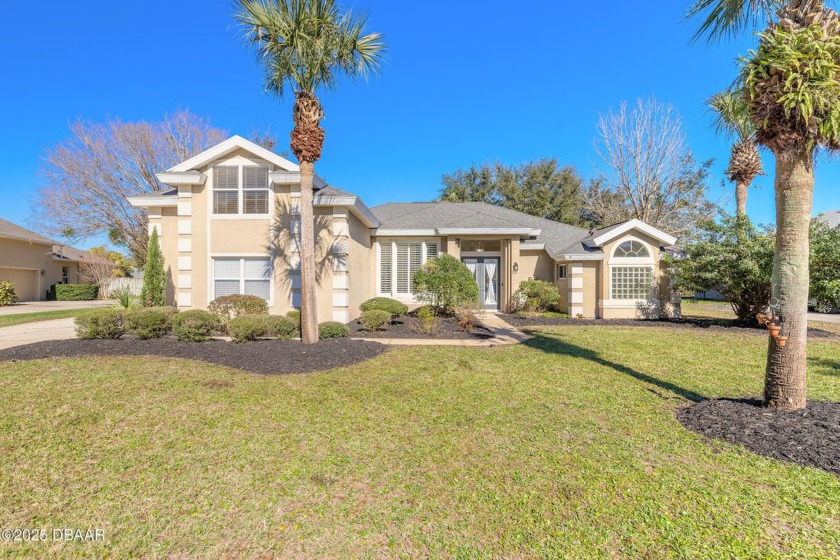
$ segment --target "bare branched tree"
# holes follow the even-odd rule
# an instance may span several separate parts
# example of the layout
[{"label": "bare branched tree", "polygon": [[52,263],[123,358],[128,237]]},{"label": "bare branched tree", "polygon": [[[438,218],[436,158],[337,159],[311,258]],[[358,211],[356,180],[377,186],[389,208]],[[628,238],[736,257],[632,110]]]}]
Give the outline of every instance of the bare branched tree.
[{"label": "bare branched tree", "polygon": [[71,125],[72,136],[47,151],[43,171],[46,183],[37,193],[32,208],[40,227],[56,234],[71,232],[76,240],[107,233],[112,243],[126,248],[139,266],[144,263],[148,237],[146,212],[133,207],[126,201],[129,196],[162,190],[163,186],[156,178],[155,173],[166,169],[225,139],[228,132],[211,126],[208,121],[184,110],[167,115],[159,122],[124,122],[118,119],[110,119],[103,123],[80,120]]},{"label": "bare branched tree", "polygon": [[100,297],[104,297],[108,286],[118,267],[117,264],[107,259],[93,255],[89,255],[79,261],[79,270],[80,276],[83,282],[98,285]]},{"label": "bare branched tree", "polygon": [[700,222],[714,216],[717,206],[706,198],[706,180],[711,162],[697,163],[687,143],[681,120],[673,106],[660,103],[652,98],[647,100],[639,99],[632,109],[624,101],[617,112],[611,111],[599,119],[595,149],[603,163],[598,168],[598,178],[591,183],[586,193],[587,210],[596,223],[607,225],[636,218],[677,236],[683,236]]}]

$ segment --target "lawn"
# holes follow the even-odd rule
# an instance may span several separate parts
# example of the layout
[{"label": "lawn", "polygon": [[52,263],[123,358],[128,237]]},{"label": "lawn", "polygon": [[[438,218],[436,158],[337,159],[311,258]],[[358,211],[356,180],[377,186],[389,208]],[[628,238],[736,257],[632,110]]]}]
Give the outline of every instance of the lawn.
[{"label": "lawn", "polygon": [[95,309],[89,308],[84,309],[73,309],[46,311],[27,313],[23,313],[7,315],[0,315],[0,328],[26,323],[33,322],[76,317],[83,314],[93,311]]},{"label": "lawn", "polygon": [[[529,344],[491,349],[447,347],[398,347],[370,361],[332,372],[269,377],[178,359],[159,359],[154,364],[127,358],[65,359],[0,365],[0,526],[11,527],[105,529],[104,543],[0,543],[0,554],[15,557],[281,557],[638,558],[835,557],[840,549],[840,478],[828,473],[764,458],[724,442],[708,441],[680,426],[673,410],[701,397],[758,395],[761,390],[766,339],[760,335],[694,329],[572,326],[546,328]],[[840,343],[822,340],[810,343],[810,397],[840,401]]]}]

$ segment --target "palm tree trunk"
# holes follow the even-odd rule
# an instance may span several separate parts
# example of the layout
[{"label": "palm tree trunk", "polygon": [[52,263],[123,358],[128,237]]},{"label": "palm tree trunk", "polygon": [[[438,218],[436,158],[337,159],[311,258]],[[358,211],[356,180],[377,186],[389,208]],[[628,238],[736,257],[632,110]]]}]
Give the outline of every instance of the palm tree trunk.
[{"label": "palm tree trunk", "polygon": [[773,295],[780,304],[781,335],[788,338],[786,346],[782,347],[771,337],[769,343],[765,382],[765,403],[768,407],[786,410],[799,410],[806,406],[807,305],[809,287],[809,230],[811,218],[814,179],[813,172],[813,150],[803,148],[799,153],[776,157],[775,185],[777,224],[773,276]]},{"label": "palm tree trunk", "polygon": [[742,180],[738,180],[736,183],[736,196],[737,212],[737,216],[744,216],[746,212],[747,190],[748,186],[746,182]]},{"label": "palm tree trunk", "polygon": [[314,163],[302,160],[299,165],[301,177],[301,241],[300,245],[301,267],[301,338],[303,343],[310,344],[317,342],[319,338],[316,296],[315,243],[313,197]]}]

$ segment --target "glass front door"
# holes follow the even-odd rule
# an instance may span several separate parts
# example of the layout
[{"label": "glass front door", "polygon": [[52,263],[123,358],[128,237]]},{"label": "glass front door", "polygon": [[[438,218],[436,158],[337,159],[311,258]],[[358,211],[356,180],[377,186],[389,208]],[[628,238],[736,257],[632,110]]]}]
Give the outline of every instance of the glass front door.
[{"label": "glass front door", "polygon": [[461,260],[473,275],[479,288],[479,298],[480,306],[485,309],[499,309],[499,290],[500,258],[469,257]]}]

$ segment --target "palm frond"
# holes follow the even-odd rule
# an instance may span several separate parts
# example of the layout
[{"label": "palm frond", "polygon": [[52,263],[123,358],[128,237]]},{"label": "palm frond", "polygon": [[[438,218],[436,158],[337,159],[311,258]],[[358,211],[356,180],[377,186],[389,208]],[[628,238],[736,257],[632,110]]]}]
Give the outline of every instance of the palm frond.
[{"label": "palm frond", "polygon": [[740,90],[730,89],[714,95],[706,100],[706,104],[713,114],[713,125],[717,133],[730,138],[735,137],[742,141],[751,141],[754,137],[756,129],[751,117],[746,97]]},{"label": "palm frond", "polygon": [[264,68],[266,89],[282,97],[286,87],[313,94],[320,88],[334,89],[341,76],[366,78],[379,70],[386,48],[381,33],[367,32],[367,18],[341,9],[335,0],[236,0],[237,11],[235,17],[243,31],[243,38],[254,50],[258,61]]},{"label": "palm frond", "polygon": [[762,27],[772,19],[775,12],[785,4],[785,0],[697,0],[688,10],[687,18],[702,18],[701,24],[692,40],[696,41],[705,37],[709,43],[736,36],[740,33]]}]

